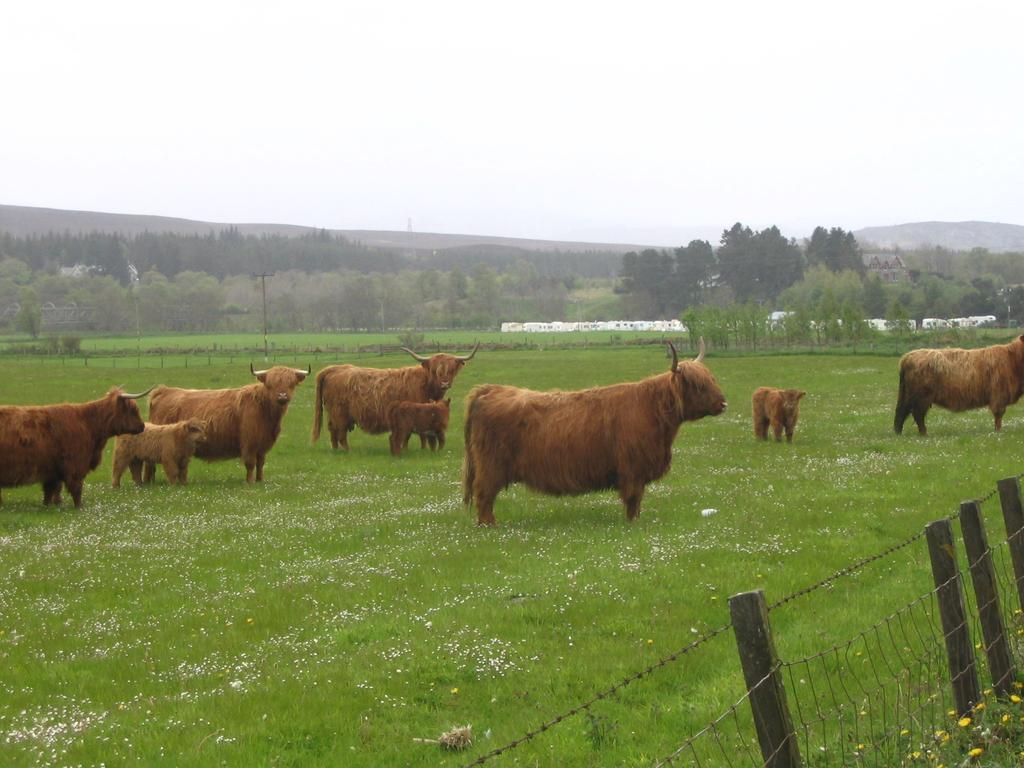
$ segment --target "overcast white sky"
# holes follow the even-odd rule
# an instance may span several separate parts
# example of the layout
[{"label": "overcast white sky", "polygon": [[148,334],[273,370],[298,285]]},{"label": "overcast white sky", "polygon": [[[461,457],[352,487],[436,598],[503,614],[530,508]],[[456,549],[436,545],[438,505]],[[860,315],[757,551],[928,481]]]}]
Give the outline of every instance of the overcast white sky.
[{"label": "overcast white sky", "polygon": [[341,228],[404,229],[408,217],[419,231],[652,242],[654,232],[674,245],[683,235],[671,228],[777,225],[797,236],[820,224],[849,228],[909,221],[980,219],[1024,224],[1024,44],[1024,4],[1017,2],[557,2],[446,2],[127,2],[34,0],[0,6],[0,203],[174,216],[216,221],[292,223]]}]

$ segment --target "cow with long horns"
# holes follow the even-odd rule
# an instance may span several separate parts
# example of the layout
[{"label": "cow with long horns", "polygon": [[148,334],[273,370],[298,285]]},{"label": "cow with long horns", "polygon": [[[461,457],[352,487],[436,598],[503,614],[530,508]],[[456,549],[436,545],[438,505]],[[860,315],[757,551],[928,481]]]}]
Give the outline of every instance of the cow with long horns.
[{"label": "cow with long horns", "polygon": [[318,440],[322,429],[323,411],[327,410],[327,420],[333,448],[348,451],[348,432],[358,426],[368,434],[380,434],[391,430],[389,408],[394,403],[403,401],[426,403],[443,399],[463,366],[474,357],[479,347],[479,342],[469,355],[461,356],[439,353],[429,357],[422,356],[406,348],[401,348],[418,361],[420,365],[391,369],[362,368],[348,364],[329,366],[317,373],[314,409],[314,419],[311,436],[313,443]]},{"label": "cow with long horns", "polygon": [[104,398],[84,403],[37,406],[0,406],[0,488],[39,483],[43,485],[44,505],[60,503],[62,485],[66,485],[76,507],[80,507],[85,475],[99,466],[107,440],[118,435],[142,433],[144,424],[135,400],[148,394],[149,390],[135,394],[124,393],[120,388],[112,388]]},{"label": "cow with long horns", "polygon": [[[158,386],[150,396],[150,421],[155,424],[170,424],[195,417],[206,422],[206,441],[197,445],[195,456],[206,461],[241,458],[247,473],[246,482],[262,481],[265,459],[280,433],[282,420],[297,386],[302,383],[311,371],[278,366],[256,372],[250,364],[250,370],[257,382],[237,388],[210,390],[186,389]],[[147,462],[144,471],[144,481],[150,480],[155,470],[155,463]]]},{"label": "cow with long horns", "polygon": [[466,398],[465,450],[462,474],[464,503],[476,506],[478,525],[494,525],[493,504],[500,490],[518,481],[531,488],[551,495],[574,495],[596,490],[617,489],[629,520],[637,518],[646,485],[668,473],[673,441],[682,422],[720,414],[727,408],[724,396],[710,371],[703,365],[704,344],[701,338],[697,359],[680,363],[674,346],[670,343],[673,361],[669,371],[638,381],[575,391],[538,392],[511,386],[489,384],[475,387]]}]

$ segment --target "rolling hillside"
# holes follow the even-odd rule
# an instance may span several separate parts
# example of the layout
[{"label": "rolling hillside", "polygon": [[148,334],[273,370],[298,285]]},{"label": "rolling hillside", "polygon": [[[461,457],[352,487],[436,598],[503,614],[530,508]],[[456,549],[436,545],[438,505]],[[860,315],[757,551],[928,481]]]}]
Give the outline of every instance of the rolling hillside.
[{"label": "rolling hillside", "polygon": [[1012,224],[977,221],[959,222],[923,222],[884,226],[868,227],[854,232],[856,239],[863,245],[873,245],[885,248],[897,247],[911,249],[925,245],[940,246],[953,250],[968,250],[980,247],[993,252],[1012,251],[1024,251],[1024,226]]},{"label": "rolling hillside", "polygon": [[[16,236],[25,236],[50,232],[89,232],[93,231],[134,235],[146,232],[168,232],[176,234],[201,234],[233,227],[243,234],[268,234],[295,237],[320,228],[287,224],[209,222],[160,216],[107,213],[6,205],[0,205],[0,231],[6,231]],[[352,230],[331,229],[327,231],[370,246],[394,249],[421,250],[438,250],[468,246],[493,246],[535,251],[600,251],[620,253],[645,247],[641,245],[549,240],[472,235],[378,230]]]}]

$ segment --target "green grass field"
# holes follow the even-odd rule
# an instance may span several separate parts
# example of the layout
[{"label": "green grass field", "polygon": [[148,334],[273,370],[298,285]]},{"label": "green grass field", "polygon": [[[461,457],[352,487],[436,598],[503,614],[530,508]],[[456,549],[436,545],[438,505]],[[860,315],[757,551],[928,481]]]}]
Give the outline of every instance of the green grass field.
[{"label": "green grass field", "polygon": [[[156,487],[110,489],[110,454],[86,483],[83,509],[44,510],[38,486],[4,490],[0,518],[0,765],[461,766],[729,620],[727,598],[737,592],[762,587],[771,601],[900,540],[1023,468],[1024,410],[1011,409],[998,436],[987,411],[930,414],[928,439],[891,433],[897,362],[890,356],[711,357],[707,360],[731,403],[725,415],[681,427],[670,474],[648,488],[639,522],[630,525],[614,492],[550,499],[515,486],[497,497],[497,529],[479,529],[461,503],[462,413],[454,407],[448,445],[439,455],[414,449],[393,459],[386,437],[352,433],[350,455],[332,454],[327,439],[310,446],[313,382],[301,386],[267,463],[265,484],[247,488],[238,462],[193,463],[188,487]],[[496,765],[649,766],[738,699],[744,690],[734,646],[728,633],[492,762]],[[932,586],[923,543],[771,613],[781,656],[798,657],[851,637]],[[477,383],[499,382],[539,388],[576,388],[640,378],[667,369],[668,358],[657,346],[482,352],[463,370],[452,393],[456,403]],[[0,396],[2,404],[91,400],[116,383],[138,391],[154,383],[217,388],[249,382],[247,363],[126,370],[7,361]],[[793,445],[755,442],[750,421],[750,393],[759,384],[807,389]],[[471,723],[475,740],[469,751],[452,755],[417,740]],[[1002,532],[997,505],[984,506],[992,531]],[[367,360],[368,365],[404,366],[405,355]]]}]

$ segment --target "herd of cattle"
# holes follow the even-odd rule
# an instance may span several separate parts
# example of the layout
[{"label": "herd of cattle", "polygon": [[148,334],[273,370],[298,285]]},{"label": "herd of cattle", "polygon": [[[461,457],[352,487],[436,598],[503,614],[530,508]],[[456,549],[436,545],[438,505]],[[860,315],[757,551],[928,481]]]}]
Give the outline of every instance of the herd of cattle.
[{"label": "herd of cattle", "polygon": [[[493,505],[498,492],[516,482],[547,494],[564,495],[616,488],[630,520],[638,517],[645,486],[668,472],[673,442],[681,423],[723,413],[727,401],[704,361],[703,339],[696,360],[680,362],[673,344],[670,371],[638,381],[573,391],[540,392],[507,385],[485,384],[473,388],[466,398],[462,478],[464,503],[476,507],[478,524],[494,525]],[[102,398],[87,403],[38,406],[0,406],[0,488],[42,483],[44,504],[58,504],[65,486],[79,508],[85,476],[99,466],[107,440],[115,436],[113,486],[128,468],[137,484],[154,480],[156,464],[161,464],[170,483],[186,483],[190,458],[209,460],[241,458],[249,483],[262,480],[265,459],[280,433],[282,420],[297,388],[312,371],[278,366],[258,371],[249,368],[257,382],[238,388],[203,390],[159,386],[133,395],[114,387]],[[390,432],[391,453],[399,454],[414,433],[420,435],[421,447],[443,448],[450,410],[447,394],[460,370],[476,353],[479,345],[466,357],[439,353],[427,358],[405,349],[419,364],[391,370],[331,365],[317,373],[312,442],[320,437],[324,410],[333,448],[348,449],[348,433],[357,426],[371,434]],[[899,362],[899,390],[894,426],[898,435],[911,414],[921,434],[926,434],[925,417],[932,404],[955,411],[989,407],[999,432],[1005,410],[1024,394],[1024,338],[980,349],[920,349],[905,354]],[[767,440],[770,425],[776,440],[792,440],[803,390],[756,389],[752,401],[755,436]],[[149,395],[149,424],[143,421],[136,400]]]}]

